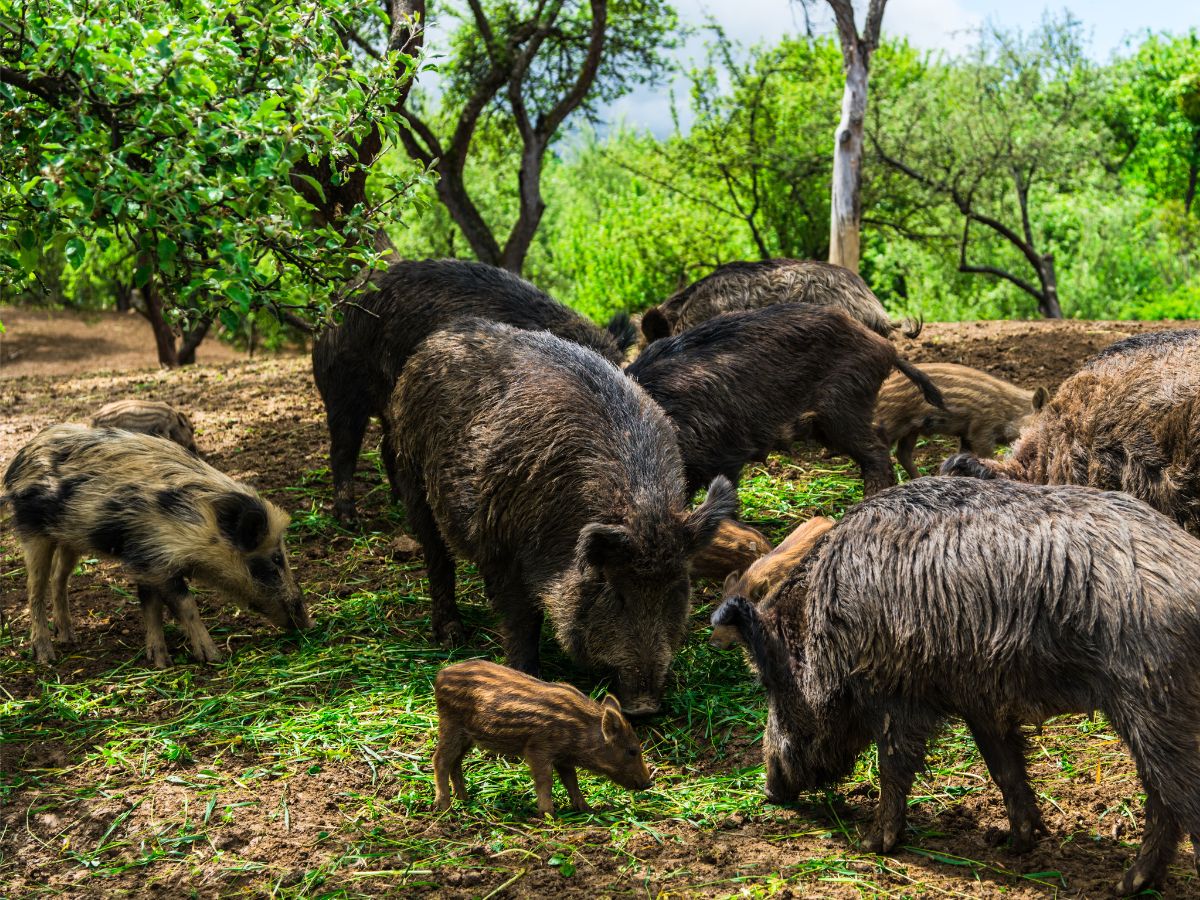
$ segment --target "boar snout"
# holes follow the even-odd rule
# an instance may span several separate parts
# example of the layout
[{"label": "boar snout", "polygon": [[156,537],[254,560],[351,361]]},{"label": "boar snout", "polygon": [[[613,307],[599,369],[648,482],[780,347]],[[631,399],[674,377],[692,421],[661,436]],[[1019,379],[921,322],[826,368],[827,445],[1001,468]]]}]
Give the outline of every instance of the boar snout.
[{"label": "boar snout", "polygon": [[778,805],[788,804],[795,801],[798,796],[799,792],[790,782],[777,758],[770,758],[767,762],[767,769],[765,791],[768,802]]},{"label": "boar snout", "polygon": [[626,716],[635,717],[644,717],[657,714],[661,708],[661,702],[658,698],[648,695],[644,695],[628,699],[621,697],[621,710]]}]

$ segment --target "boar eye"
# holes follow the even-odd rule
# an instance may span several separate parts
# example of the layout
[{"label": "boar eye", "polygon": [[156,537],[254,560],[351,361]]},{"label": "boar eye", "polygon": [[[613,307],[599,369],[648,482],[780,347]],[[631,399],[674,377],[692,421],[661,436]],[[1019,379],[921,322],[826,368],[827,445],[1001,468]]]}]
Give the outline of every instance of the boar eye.
[{"label": "boar eye", "polygon": [[284,558],[281,552],[277,551],[271,558],[272,563],[278,568],[282,569],[284,565]]},{"label": "boar eye", "polygon": [[638,749],[629,747],[626,752],[628,757],[633,758],[637,756]]}]

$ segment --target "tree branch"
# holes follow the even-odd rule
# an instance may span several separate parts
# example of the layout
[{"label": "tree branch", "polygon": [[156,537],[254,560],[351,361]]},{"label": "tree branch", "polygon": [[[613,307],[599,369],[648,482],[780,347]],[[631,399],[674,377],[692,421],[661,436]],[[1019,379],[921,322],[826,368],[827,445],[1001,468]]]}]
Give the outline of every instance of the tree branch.
[{"label": "tree branch", "polygon": [[1023,291],[1037,299],[1040,307],[1046,305],[1046,298],[1044,292],[1040,290],[1029,282],[1000,268],[991,266],[977,266],[968,264],[966,260],[966,252],[968,237],[970,217],[967,217],[964,221],[963,235],[960,244],[960,261],[958,269],[962,273],[988,274],[1008,281]]}]

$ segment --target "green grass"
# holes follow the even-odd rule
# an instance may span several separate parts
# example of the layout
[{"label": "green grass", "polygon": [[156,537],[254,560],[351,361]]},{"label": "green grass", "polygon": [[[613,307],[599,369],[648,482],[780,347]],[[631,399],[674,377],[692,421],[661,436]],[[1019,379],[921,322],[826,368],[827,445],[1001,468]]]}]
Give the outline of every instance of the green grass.
[{"label": "green grass", "polygon": [[[1063,886],[1055,872],[1030,873],[931,849],[940,834],[930,829],[909,834],[914,853],[891,859],[857,852],[850,809],[834,792],[810,796],[798,808],[765,807],[756,749],[765,721],[765,703],[740,654],[710,650],[705,623],[717,594],[710,588],[699,593],[691,636],[675,663],[662,717],[638,726],[648,760],[659,769],[653,789],[631,795],[603,779],[581,773],[584,792],[598,812],[535,822],[533,788],[523,763],[475,753],[465,764],[472,800],[443,815],[434,811],[430,759],[437,727],[431,682],[446,662],[482,655],[501,659],[494,620],[471,567],[460,569],[460,604],[475,635],[469,648],[450,652],[430,641],[427,593],[419,562],[394,562],[386,552],[394,531],[342,532],[321,509],[326,473],[310,471],[283,497],[293,512],[292,541],[297,555],[337,537],[337,550],[323,556],[310,596],[316,627],[296,642],[247,619],[213,631],[214,640],[252,635],[225,664],[201,669],[177,654],[177,667],[161,672],[144,669],[135,656],[93,675],[75,676],[69,659],[54,670],[36,670],[27,657],[24,635],[0,637],[0,761],[12,761],[15,747],[57,748],[57,761],[40,767],[0,764],[0,884],[26,869],[31,845],[57,881],[46,892],[71,893],[66,884],[127,890],[188,883],[283,897],[341,897],[438,887],[475,895],[532,890],[550,874],[580,891],[616,884],[633,894],[664,890],[769,896],[782,890],[880,895],[942,894],[947,872],[968,895],[977,878],[1007,886]],[[860,496],[856,472],[843,460],[804,462],[782,458],[748,473],[741,490],[745,518],[778,539],[802,516],[840,513]],[[915,784],[910,804],[929,811],[949,809],[981,790],[998,794],[982,774],[974,746],[960,726],[930,748],[930,770]],[[1100,768],[1121,769],[1121,751],[1103,722],[1071,721],[1052,726],[1034,746],[1068,778]],[[696,862],[696,846],[716,845],[748,825],[760,831],[763,846],[803,844],[805,851],[765,865],[736,857],[715,869]],[[226,834],[267,832],[306,851],[283,862],[227,843]],[[546,677],[595,684],[567,661],[548,636],[544,643]],[[843,793],[871,793],[878,781],[872,753],[865,755]],[[114,617],[137,623],[136,601],[114,586]],[[23,586],[23,574],[8,543],[4,587]],[[3,686],[35,676],[41,682],[32,697],[14,697]],[[1104,814],[1127,823],[1128,840],[1136,840],[1132,811],[1122,803]],[[1041,783],[1044,805],[1055,804],[1054,783]],[[150,810],[165,786],[172,790],[170,802]],[[556,783],[555,804],[565,809],[566,795]],[[314,817],[314,804],[323,799],[333,806]],[[8,849],[19,836],[26,843],[21,855]],[[39,824],[51,813],[58,825]]]}]

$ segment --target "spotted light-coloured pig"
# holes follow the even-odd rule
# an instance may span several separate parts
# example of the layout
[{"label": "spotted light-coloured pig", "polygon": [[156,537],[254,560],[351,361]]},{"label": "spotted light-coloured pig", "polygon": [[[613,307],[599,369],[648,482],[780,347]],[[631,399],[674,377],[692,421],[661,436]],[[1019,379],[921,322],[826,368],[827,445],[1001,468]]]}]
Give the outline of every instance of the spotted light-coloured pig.
[{"label": "spotted light-coloured pig", "polygon": [[156,436],[172,441],[197,456],[199,452],[195,442],[194,428],[188,416],[165,402],[132,398],[114,401],[103,406],[93,417],[91,423],[93,427],[110,427]]},{"label": "spotted light-coloured pig", "polygon": [[56,658],[49,627],[47,597],[52,596],[58,641],[70,644],[75,637],[67,595],[67,582],[80,556],[88,551],[121,562],[134,578],[145,621],[147,658],[151,665],[165,668],[170,662],[163,629],[163,605],[178,619],[197,661],[214,662],[221,659],[186,586],[189,578],[211,586],[248,611],[258,614],[282,629],[303,629],[310,624],[302,594],[289,567],[284,539],[288,516],[257,493],[183,450],[157,438],[116,429],[58,425],[45,429],[15,455],[4,477],[4,501],[12,505],[16,531],[26,558],[33,652],[37,662],[52,663]]}]

